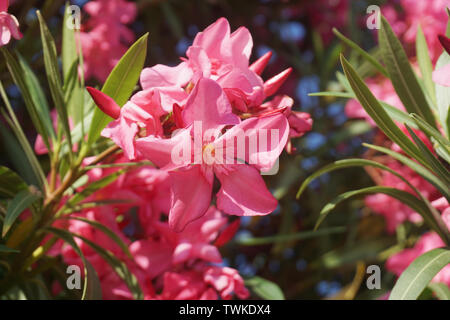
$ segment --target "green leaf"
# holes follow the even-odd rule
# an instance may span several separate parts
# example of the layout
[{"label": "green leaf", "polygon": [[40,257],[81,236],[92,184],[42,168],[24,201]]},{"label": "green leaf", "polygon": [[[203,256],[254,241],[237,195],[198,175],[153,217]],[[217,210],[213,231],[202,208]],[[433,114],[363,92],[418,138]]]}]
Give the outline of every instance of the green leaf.
[{"label": "green leaf", "polygon": [[[13,131],[21,147],[27,161],[32,169],[34,176],[31,180],[35,180],[37,185],[43,190],[47,186],[47,182],[46,177],[40,164],[23,130],[21,125],[16,116],[14,111],[11,106],[4,90],[3,85],[0,80],[0,94],[5,103],[8,114],[2,109],[0,109],[0,112]],[[2,133],[3,136],[10,138],[9,132],[5,132],[7,133]],[[19,151],[15,148],[10,146],[10,150]],[[16,164],[20,161],[13,159]],[[28,172],[28,170],[24,170],[24,172]],[[10,143],[11,139],[7,142]]]},{"label": "green leaf", "polygon": [[101,300],[102,296],[101,286],[98,277],[97,273],[95,270],[85,257],[83,253],[74,239],[72,234],[65,230],[51,227],[47,227],[46,231],[51,233],[65,241],[69,245],[73,248],[75,252],[79,255],[83,262],[85,271],[85,277],[82,298],[82,300]]},{"label": "green leaf", "polygon": [[432,153],[419,137],[406,125],[405,125],[407,129],[414,141],[421,151],[424,156],[427,160],[430,166],[439,179],[442,179],[445,184],[446,184],[448,189],[450,189],[450,173]]},{"label": "green leaf", "polygon": [[2,235],[4,237],[10,229],[16,220],[22,212],[33,204],[36,200],[40,198],[40,196],[27,190],[22,190],[12,199],[8,206],[4,222],[3,224]]},{"label": "green leaf", "polygon": [[[37,132],[41,135],[45,144],[49,149],[49,143],[48,136],[45,123],[43,119],[45,116],[45,114],[40,114],[31,93],[34,89],[28,87],[29,81],[25,81],[25,74],[26,70],[23,70],[18,62],[10,52],[4,48],[0,48],[5,58],[6,64],[9,71],[15,83],[18,87],[20,91],[29,115],[35,127]],[[9,103],[6,100],[5,103],[8,106]],[[5,101],[6,99],[4,96],[3,98]],[[3,90],[3,84],[2,86],[2,92]]]},{"label": "green leaf", "polygon": [[434,83],[432,79],[432,63],[431,59],[429,55],[429,51],[427,43],[421,27],[419,26],[416,37],[416,53],[419,66],[422,76],[424,83],[425,88],[427,91],[429,96],[432,100],[435,105],[436,103],[436,99]]},{"label": "green leaf", "polygon": [[428,288],[429,288],[435,293],[439,300],[450,300],[450,290],[447,285],[448,284],[442,283],[430,283],[428,284]]},{"label": "green leaf", "polygon": [[115,172],[109,175],[90,184],[80,192],[78,193],[68,201],[66,206],[71,207],[75,206],[78,203],[94,193],[100,189],[105,187],[112,183],[121,175],[126,171],[126,169],[122,169]]},{"label": "green leaf", "polygon": [[437,273],[444,267],[450,264],[450,250],[442,248],[438,248],[427,252],[415,259],[401,275],[397,281],[390,295],[389,300],[416,300],[422,292]]},{"label": "green leaf", "polygon": [[386,148],[369,144],[363,143],[363,145],[367,147],[378,151],[387,154],[405,165],[409,167],[433,185],[446,197],[449,202],[450,200],[450,192],[444,183],[433,174],[426,168],[425,168],[419,164],[405,156],[399,153]]},{"label": "green leaf", "polygon": [[345,227],[334,227],[330,228],[325,228],[320,230],[314,231],[305,231],[296,233],[288,234],[282,234],[273,236],[256,238],[247,238],[239,239],[235,242],[240,245],[249,246],[263,245],[282,242],[295,241],[309,239],[318,237],[325,236],[332,234],[338,234],[343,233],[348,229]]},{"label": "green leaf", "polygon": [[39,22],[43,48],[44,62],[51,95],[53,99],[55,109],[57,110],[58,116],[61,123],[67,140],[71,150],[72,146],[68,115],[65,103],[60,73],[58,65],[58,60],[56,48],[54,40],[39,10],[38,9],[37,14]]},{"label": "green leaf", "polygon": [[417,147],[413,143],[392,120],[378,101],[370,91],[363,81],[345,58],[346,57],[341,56],[341,62],[346,76],[358,100],[369,115],[375,122],[382,131],[386,134],[388,138],[399,145],[408,155],[422,162],[424,161],[422,156]]},{"label": "green leaf", "polygon": [[308,96],[320,96],[329,97],[346,98],[354,98],[354,96],[352,93],[344,92],[337,92],[327,91],[325,92],[309,93]]},{"label": "green leaf", "polygon": [[99,254],[113,269],[121,279],[125,282],[127,286],[130,290],[134,297],[134,298],[138,300],[143,299],[143,294],[139,284],[136,278],[129,270],[125,263],[116,258],[110,251],[106,250],[100,246],[88,239],[80,235],[74,234],[72,232],[72,236],[77,237],[83,241]]},{"label": "green leaf", "polygon": [[405,191],[399,190],[394,188],[378,186],[369,187],[343,193],[338,196],[324,206],[320,213],[316,226],[316,228],[320,225],[327,216],[337,205],[346,200],[355,196],[380,193],[388,195],[400,201],[411,208],[416,212],[418,212],[431,227],[442,236],[445,242],[447,238],[447,235],[442,233],[434,220],[434,217],[426,203],[425,203],[410,193]]},{"label": "green leaf", "polygon": [[62,53],[62,64],[64,83],[65,102],[66,102],[68,113],[76,125],[83,119],[84,101],[84,95],[83,74],[80,78],[79,69],[82,58],[80,51],[80,58],[78,52],[81,48],[77,48],[75,29],[68,26],[67,22],[72,19],[72,13],[69,2],[67,2],[65,8],[65,13],[63,22]]},{"label": "green leaf", "polygon": [[67,79],[69,73],[73,65],[78,59],[77,49],[75,37],[75,32],[74,28],[69,28],[67,22],[72,19],[72,12],[69,7],[71,2],[66,2],[65,7],[63,23],[62,40],[62,50],[61,54],[62,62],[63,75],[64,79]]},{"label": "green leaf", "polygon": [[443,149],[449,156],[450,158],[450,141],[442,135],[439,131],[432,127],[421,118],[415,114],[410,114],[410,116],[415,122],[419,128],[423,131],[430,137],[434,139]]},{"label": "green leaf", "polygon": [[[437,102],[438,112],[440,123],[448,139],[450,136],[450,115],[449,111],[450,107],[450,88],[437,84],[435,84],[436,96]],[[443,52],[436,63],[435,70],[441,69],[441,68],[450,63],[450,55],[445,52]]]},{"label": "green leaf", "polygon": [[45,128],[48,136],[54,139],[55,135],[48,105],[47,100],[40,84],[36,76],[28,64],[21,55],[17,52],[19,63],[23,73],[24,79],[34,104]]},{"label": "green leaf", "polygon": [[[124,105],[131,95],[134,89],[144,65],[146,56],[148,34],[146,34],[134,43],[131,48],[124,55],[112,71],[105,83],[101,91],[110,97],[120,106]],[[98,108],[96,107],[90,127],[88,137],[88,144],[91,145],[100,137],[101,132],[105,126],[114,119],[105,114]]]},{"label": "green leaf", "polygon": [[125,244],[123,240],[113,231],[111,229],[96,221],[91,220],[81,217],[73,216],[69,216],[67,217],[63,217],[63,219],[74,220],[76,220],[84,222],[88,224],[102,232],[112,240],[127,254],[130,259],[132,259],[132,256],[130,252],[127,244]]},{"label": "green leaf", "polygon": [[15,196],[19,192],[27,188],[26,184],[15,172],[4,166],[0,166],[0,198],[11,198]]},{"label": "green leaf", "polygon": [[255,294],[264,299],[269,300],[285,300],[284,294],[277,284],[268,280],[256,276],[252,278],[245,281],[245,285],[249,287]]},{"label": "green leaf", "polygon": [[10,248],[4,245],[1,245],[0,243],[0,253],[16,253],[21,252],[15,249]]},{"label": "green leaf", "polygon": [[4,150],[7,155],[8,159],[12,162],[13,167],[24,181],[30,185],[40,185],[38,176],[36,175],[34,170],[28,158],[21,145],[18,141],[16,137],[10,132],[9,128],[4,126],[0,126],[0,135],[2,139]]},{"label": "green leaf", "polygon": [[435,120],[431,110],[414,72],[410,64],[407,56],[399,40],[395,35],[386,19],[382,16],[381,21],[381,27],[379,33],[379,42],[383,59],[390,78],[397,94],[408,112],[417,114],[424,118],[431,126],[435,127]]},{"label": "green leaf", "polygon": [[364,50],[354,42],[346,37],[342,34],[335,28],[333,28],[333,33],[342,41],[357,52],[364,58],[378,71],[383,75],[388,78],[388,74],[385,68],[380,64],[378,60],[374,58],[374,57]]}]

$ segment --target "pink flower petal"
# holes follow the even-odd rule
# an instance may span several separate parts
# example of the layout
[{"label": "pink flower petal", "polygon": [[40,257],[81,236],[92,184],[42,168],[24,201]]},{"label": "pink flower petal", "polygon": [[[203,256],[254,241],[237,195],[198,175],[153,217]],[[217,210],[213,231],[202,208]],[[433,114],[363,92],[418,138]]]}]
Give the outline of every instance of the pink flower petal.
[{"label": "pink flower petal", "polygon": [[182,113],[183,115],[184,123],[189,126],[196,121],[200,121],[202,125],[202,129],[205,131],[209,129],[216,128],[222,125],[231,124],[236,124],[240,121],[238,117],[232,113],[232,108],[228,101],[226,96],[220,86],[213,80],[206,78],[201,78],[190,96]]},{"label": "pink flower petal", "polygon": [[268,190],[258,170],[250,166],[241,164],[242,165],[227,166],[227,172],[216,171],[216,174],[221,183],[221,188],[217,195],[217,205],[218,209],[233,215],[244,216],[265,215],[274,211],[277,206],[277,201]]},{"label": "pink flower petal", "polygon": [[200,166],[193,166],[186,170],[170,172],[170,177],[172,185],[172,203],[169,215],[169,225],[174,231],[179,232],[183,231],[187,224],[203,216],[207,211],[210,205],[213,179],[212,171],[203,173]]}]

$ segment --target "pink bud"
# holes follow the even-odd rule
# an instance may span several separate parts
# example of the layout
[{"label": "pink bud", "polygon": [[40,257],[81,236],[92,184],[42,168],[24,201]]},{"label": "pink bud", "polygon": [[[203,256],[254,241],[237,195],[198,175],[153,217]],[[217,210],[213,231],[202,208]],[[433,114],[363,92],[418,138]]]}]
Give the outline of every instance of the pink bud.
[{"label": "pink bud", "polygon": [[450,54],[450,38],[447,37],[443,35],[438,35],[438,38],[441,44],[447,53]]},{"label": "pink bud", "polygon": [[256,74],[261,75],[264,70],[266,67],[272,56],[272,52],[270,51],[269,51],[257,60],[251,65],[250,65],[249,69],[255,72]]},{"label": "pink bud", "polygon": [[264,93],[267,97],[273,95],[281,86],[286,80],[292,71],[292,68],[289,68],[268,80],[264,83]]},{"label": "pink bud", "polygon": [[86,87],[86,88],[90,94],[97,106],[106,114],[112,118],[115,119],[119,118],[121,109],[113,99],[100,91],[94,88],[90,87]]}]

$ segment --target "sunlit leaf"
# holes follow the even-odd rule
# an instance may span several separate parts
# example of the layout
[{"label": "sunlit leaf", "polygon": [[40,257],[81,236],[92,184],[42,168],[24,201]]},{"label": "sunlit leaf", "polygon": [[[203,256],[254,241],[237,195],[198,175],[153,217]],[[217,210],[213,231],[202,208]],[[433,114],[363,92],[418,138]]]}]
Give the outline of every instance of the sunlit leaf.
[{"label": "sunlit leaf", "polygon": [[269,300],[283,300],[285,299],[284,295],[282,291],[277,284],[268,280],[256,276],[252,278],[245,281],[246,286],[247,286],[258,296],[264,299]]},{"label": "sunlit leaf", "polygon": [[397,94],[408,112],[417,114],[424,118],[429,124],[435,127],[435,120],[429,105],[421,88],[402,45],[391,28],[386,19],[382,16],[381,21],[381,27],[379,31],[379,41],[383,59],[390,78]]},{"label": "sunlit leaf", "polygon": [[19,216],[22,212],[33,204],[36,200],[40,198],[40,196],[27,190],[22,190],[12,199],[8,206],[4,222],[3,224],[2,235],[4,237]]},{"label": "sunlit leaf", "polygon": [[389,300],[416,300],[422,292],[437,273],[444,267],[450,264],[450,250],[443,248],[438,248],[427,252],[415,259],[401,275],[397,281],[390,295]]},{"label": "sunlit leaf", "polygon": [[[133,45],[124,55],[112,71],[105,83],[101,91],[113,99],[119,106],[123,106],[129,98],[133,91],[143,68],[146,56],[148,34],[146,34],[138,40]],[[98,108],[95,108],[93,118],[90,127],[88,137],[88,144],[94,143],[99,137],[101,132],[106,125],[114,119],[105,114]]]}]

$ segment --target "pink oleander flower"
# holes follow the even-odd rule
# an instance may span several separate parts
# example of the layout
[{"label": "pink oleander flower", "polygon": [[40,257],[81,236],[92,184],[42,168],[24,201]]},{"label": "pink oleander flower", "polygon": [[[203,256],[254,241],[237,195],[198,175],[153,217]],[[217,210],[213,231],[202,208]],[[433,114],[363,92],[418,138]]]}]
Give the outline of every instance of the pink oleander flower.
[{"label": "pink oleander flower", "polygon": [[[136,146],[142,155],[160,167],[170,170],[172,186],[172,203],[169,215],[169,225],[177,231],[181,231],[189,223],[203,216],[210,205],[214,176],[221,182],[221,188],[217,195],[217,208],[223,212],[240,216],[268,214],[275,209],[277,202],[266,188],[258,170],[267,170],[272,167],[287,142],[289,126],[285,117],[281,113],[259,118],[251,118],[241,122],[231,111],[231,107],[220,86],[212,80],[204,78],[199,81],[179,117],[184,126],[170,140],[152,136],[137,139]],[[279,130],[277,140],[268,142],[265,150],[257,147],[253,150],[249,147],[249,139],[256,139],[259,131]],[[179,155],[177,149],[184,146],[192,146],[175,164],[174,157]],[[246,142],[241,151],[234,141],[242,138]],[[199,129],[200,136],[194,139],[198,132],[194,126],[199,123],[203,127]],[[228,125],[235,125],[221,136],[221,131]],[[254,164],[250,165],[237,161],[239,154],[243,156],[242,160]]]},{"label": "pink oleander flower", "polygon": [[182,263],[191,260],[199,259],[205,261],[215,263],[222,263],[222,258],[216,246],[213,242],[218,236],[223,228],[227,225],[228,221],[220,211],[211,206],[203,216],[191,223],[181,232],[175,232],[165,223],[159,222],[155,223],[155,227],[160,234],[163,235],[174,248],[172,262],[176,264]]},{"label": "pink oleander flower", "polygon": [[382,12],[387,18],[396,33],[401,39],[403,43],[414,45],[419,24],[423,31],[430,50],[430,55],[433,61],[436,61],[442,51],[438,40],[435,35],[445,33],[447,22],[447,16],[445,8],[450,6],[450,0],[419,1],[413,0],[401,0],[400,3],[403,13],[395,13],[392,4],[393,1],[388,1],[386,5],[382,8]]},{"label": "pink oleander flower", "polygon": [[[405,249],[389,258],[386,263],[386,268],[398,276],[409,266],[411,262],[421,255],[433,249],[441,247],[445,247],[445,244],[436,232],[429,232],[424,234],[412,248]],[[443,197],[431,202],[434,207],[442,212],[442,218],[448,229],[450,229],[450,206],[446,199]],[[450,265],[446,265],[433,279],[432,282],[441,282],[450,287]]]},{"label": "pink oleander flower", "polygon": [[127,45],[129,45],[134,41],[135,37],[133,33],[126,25],[134,21],[137,14],[137,9],[135,3],[122,0],[98,0],[89,2],[82,8],[91,16],[83,26],[83,31],[79,35],[84,57],[85,78],[94,77],[101,81],[105,81],[110,72],[127,50]]},{"label": "pink oleander flower", "polygon": [[236,270],[226,267],[219,267],[202,265],[198,265],[190,271],[172,272],[167,272],[164,276],[164,289],[161,296],[162,299],[173,300],[212,300],[220,298],[226,300],[231,299],[233,294],[242,299],[248,298],[250,294],[244,286],[244,282]]},{"label": "pink oleander flower", "polygon": [[9,6],[9,0],[0,0],[0,47],[7,45],[10,41],[12,37],[18,40],[22,38],[22,35],[19,29],[19,23],[16,18],[16,17],[12,15],[7,13],[7,10]]},{"label": "pink oleander flower", "polygon": [[283,83],[291,72],[291,67],[265,82],[259,76],[267,64],[271,54],[266,55],[252,65],[248,65],[253,45],[252,37],[247,29],[242,27],[231,33],[228,21],[224,18],[221,18],[196,36],[192,45],[187,50],[187,58],[183,58],[181,63],[175,67],[170,67],[159,65],[144,69],[141,75],[141,85],[144,90],[156,87],[164,87],[184,89],[189,93],[199,78],[205,77],[215,80],[223,89],[233,107],[238,112],[247,112],[249,107],[257,107],[268,97],[274,94]]}]

